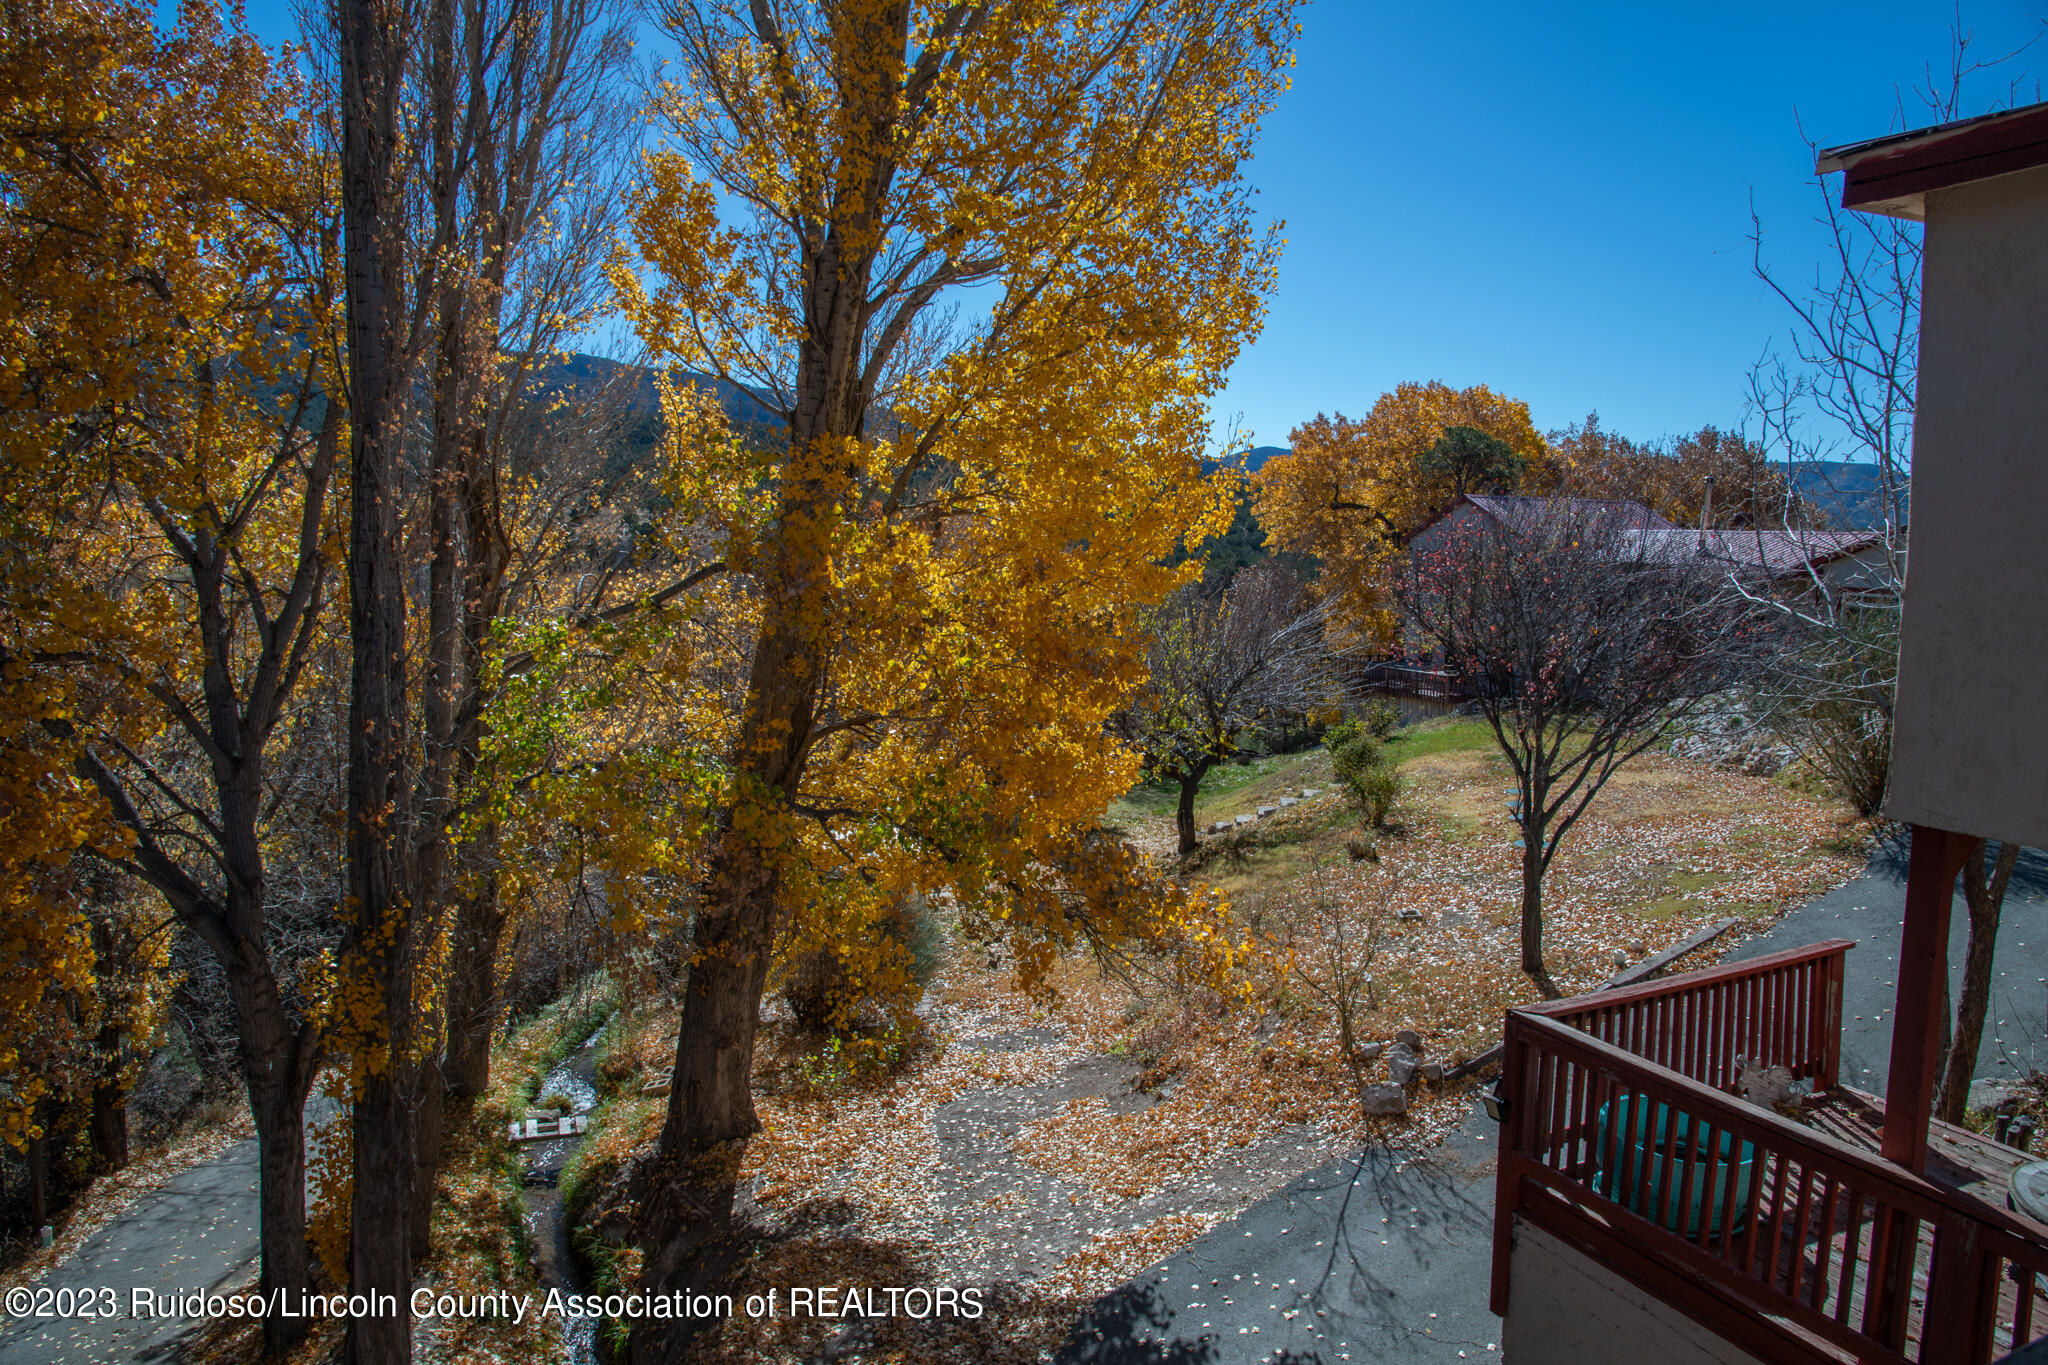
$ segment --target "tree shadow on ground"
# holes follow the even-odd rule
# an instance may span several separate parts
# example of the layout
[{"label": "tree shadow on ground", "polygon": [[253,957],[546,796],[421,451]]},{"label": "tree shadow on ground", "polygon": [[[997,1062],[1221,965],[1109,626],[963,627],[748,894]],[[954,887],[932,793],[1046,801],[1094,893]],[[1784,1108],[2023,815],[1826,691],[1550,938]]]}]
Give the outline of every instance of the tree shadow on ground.
[{"label": "tree shadow on ground", "polygon": [[1221,1360],[1213,1341],[1207,1338],[1193,1341],[1163,1335],[1170,1331],[1174,1316],[1154,1286],[1129,1283],[1100,1298],[1083,1313],[1056,1354],[1057,1365],[1204,1365]]}]

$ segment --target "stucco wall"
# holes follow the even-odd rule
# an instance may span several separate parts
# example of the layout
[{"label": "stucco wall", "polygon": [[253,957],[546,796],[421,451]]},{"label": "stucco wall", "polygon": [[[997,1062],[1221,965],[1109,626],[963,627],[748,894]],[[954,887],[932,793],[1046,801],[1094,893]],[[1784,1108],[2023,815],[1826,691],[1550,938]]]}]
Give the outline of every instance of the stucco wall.
[{"label": "stucco wall", "polygon": [[1510,1365],[1745,1365],[1760,1365],[1755,1357],[1734,1346],[1546,1232],[1516,1218],[1509,1309],[1503,1326],[1502,1353]]},{"label": "stucco wall", "polygon": [[1927,198],[1923,309],[1907,576],[1889,815],[1897,820],[2048,847],[2048,583],[2039,549],[2048,535],[2048,167],[1933,192]]}]

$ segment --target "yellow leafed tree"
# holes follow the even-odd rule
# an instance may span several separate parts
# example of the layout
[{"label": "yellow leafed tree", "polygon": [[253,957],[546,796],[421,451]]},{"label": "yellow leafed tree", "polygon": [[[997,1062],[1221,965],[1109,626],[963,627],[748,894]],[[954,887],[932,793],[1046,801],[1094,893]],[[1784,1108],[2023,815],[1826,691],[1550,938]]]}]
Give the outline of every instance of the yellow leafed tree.
[{"label": "yellow leafed tree", "polygon": [[[0,622],[0,782],[30,797],[1,828],[0,865],[53,864],[82,847],[149,888],[220,961],[229,981],[262,1157],[262,1289],[292,1295],[306,1285],[301,1109],[319,1052],[319,943],[277,955],[276,873],[328,864],[314,784],[280,773],[281,733],[317,770],[320,735],[303,702],[329,657],[322,610],[335,596],[330,497],[342,424],[323,207],[333,179],[310,143],[305,94],[287,63],[260,48],[233,13],[191,3],[161,32],[152,7],[91,0],[27,0],[7,6],[0,45],[0,543],[6,545]],[[61,989],[73,985],[80,955],[50,937],[79,934],[63,876],[43,876],[0,903],[0,934]],[[141,983],[107,1016],[125,1032],[148,1025],[151,988]],[[125,927],[109,919],[98,934],[106,961],[124,952]],[[299,1324],[266,1319],[266,1346],[282,1350]],[[137,973],[161,972],[161,960],[126,952]],[[317,896],[307,896],[302,921],[320,918]]]},{"label": "yellow leafed tree", "polygon": [[[1028,982],[1076,940],[1219,935],[1202,908],[1151,884],[1136,856],[1096,829],[1101,810],[1136,777],[1136,758],[1107,737],[1107,719],[1143,675],[1141,613],[1191,571],[1162,567],[1178,545],[1221,533],[1231,513],[1227,487],[1202,481],[1207,399],[1261,316],[1277,240],[1255,224],[1241,174],[1262,116],[1285,84],[1295,0],[952,3],[856,0],[766,5],[704,0],[665,9],[681,72],[653,110],[666,142],[632,211],[642,268],[623,261],[615,274],[627,313],[657,358],[744,388],[780,419],[772,435],[735,439],[702,386],[673,385],[666,401],[674,523],[645,545],[642,612],[575,617],[513,659],[564,684],[518,686],[494,730],[507,776],[527,770],[607,826],[605,849],[638,871],[659,862],[690,895],[689,969],[670,1106],[643,1227],[647,1288],[664,1292],[717,1275],[738,1152],[756,1125],[749,1078],[759,1003],[777,956],[823,947],[865,988],[887,998],[906,965],[873,926],[910,892],[947,892],[968,932],[1004,943]],[[636,1338],[635,1359],[672,1359],[685,1333],[659,1323]],[[632,813],[657,788],[670,819],[657,833]],[[606,703],[569,716],[567,695]],[[618,723],[635,697],[638,737]]]},{"label": "yellow leafed tree", "polygon": [[1477,385],[1461,390],[1435,382],[1405,382],[1380,397],[1363,419],[1320,416],[1291,433],[1291,455],[1270,459],[1260,471],[1256,514],[1276,545],[1320,558],[1323,581],[1337,601],[1336,617],[1372,645],[1387,645],[1396,632],[1384,578],[1409,539],[1455,501],[1455,478],[1424,458],[1451,428],[1468,427],[1506,444],[1523,462],[1519,491],[1545,493],[1553,480],[1548,448],[1534,425],[1526,403]]}]

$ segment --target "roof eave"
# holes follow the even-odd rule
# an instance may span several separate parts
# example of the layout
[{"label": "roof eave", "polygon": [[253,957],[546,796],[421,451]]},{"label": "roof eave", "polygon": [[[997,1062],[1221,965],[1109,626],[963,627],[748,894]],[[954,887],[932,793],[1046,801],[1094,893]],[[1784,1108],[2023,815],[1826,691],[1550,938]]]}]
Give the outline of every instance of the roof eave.
[{"label": "roof eave", "polygon": [[1826,149],[1817,154],[1816,174],[1843,173],[1842,204],[1847,208],[1913,220],[1925,219],[1925,195],[1930,191],[2048,165],[2048,102]]}]

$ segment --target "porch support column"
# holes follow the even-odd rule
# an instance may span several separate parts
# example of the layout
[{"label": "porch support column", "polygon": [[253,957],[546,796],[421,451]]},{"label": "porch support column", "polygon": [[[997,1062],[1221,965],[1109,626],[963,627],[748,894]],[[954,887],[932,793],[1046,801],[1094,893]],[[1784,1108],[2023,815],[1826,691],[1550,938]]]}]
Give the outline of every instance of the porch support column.
[{"label": "porch support column", "polygon": [[1924,1170],[1936,1082],[1940,1069],[1940,1034],[1955,879],[1977,841],[1974,837],[1918,825],[1912,826],[1897,991],[1881,1151],[1883,1157],[1918,1173]]}]

